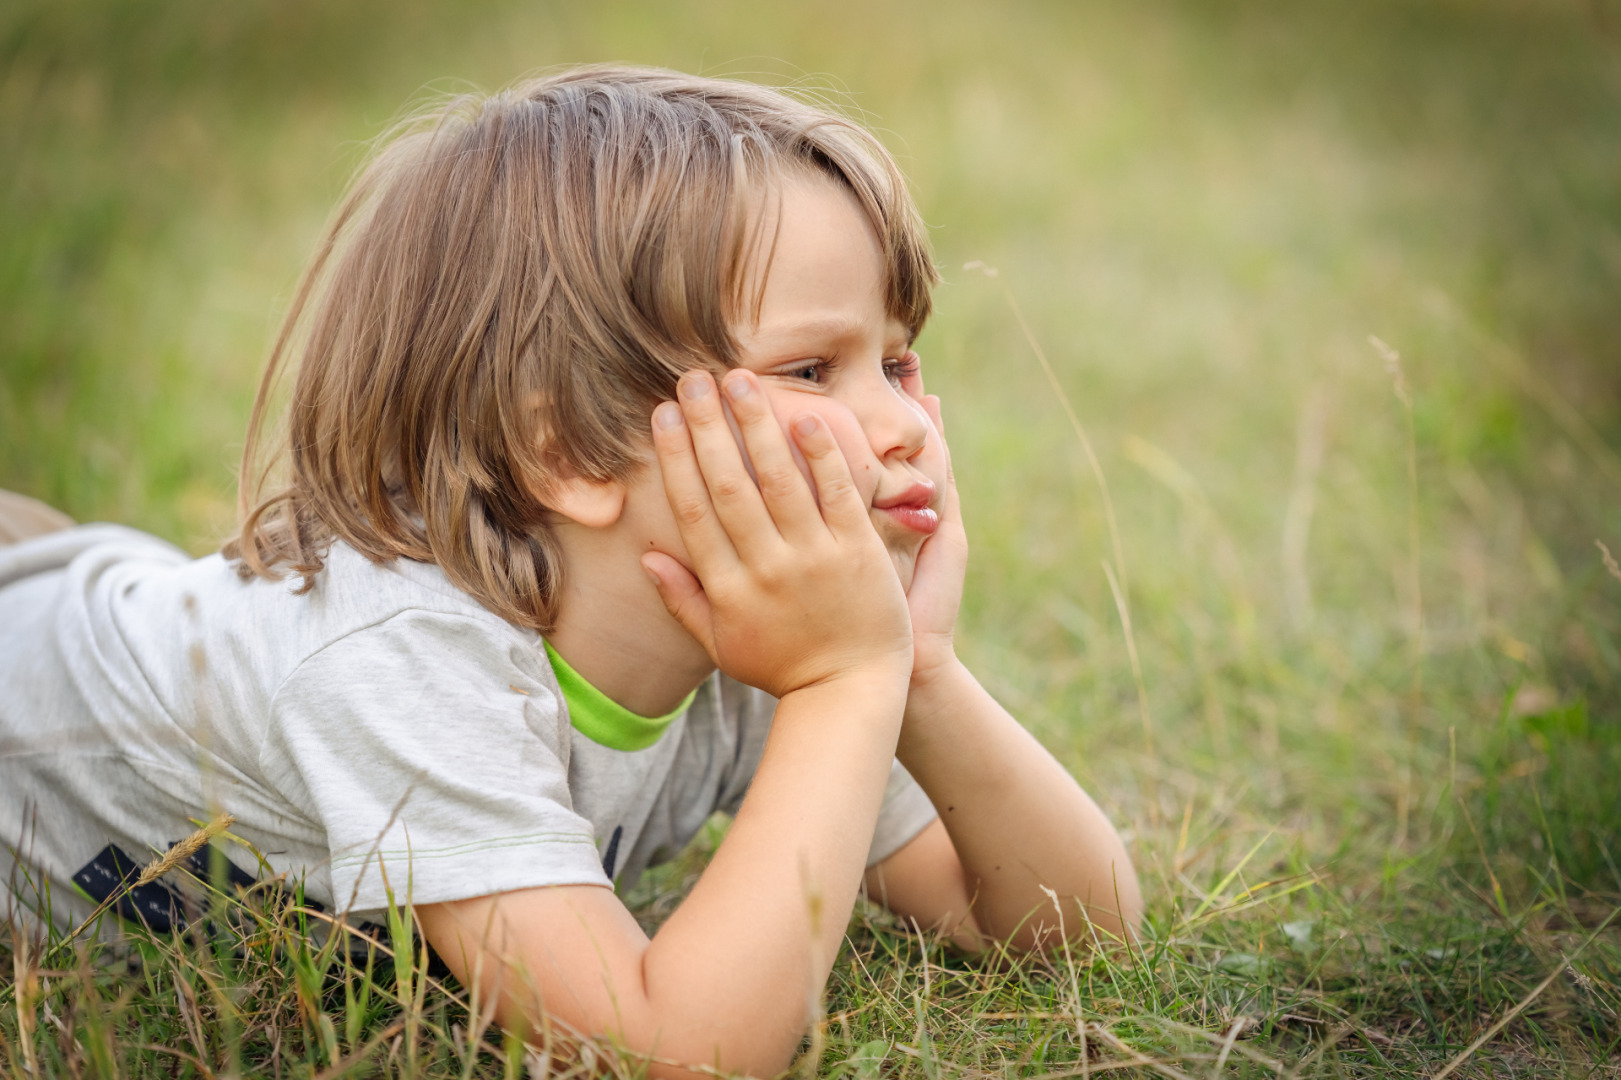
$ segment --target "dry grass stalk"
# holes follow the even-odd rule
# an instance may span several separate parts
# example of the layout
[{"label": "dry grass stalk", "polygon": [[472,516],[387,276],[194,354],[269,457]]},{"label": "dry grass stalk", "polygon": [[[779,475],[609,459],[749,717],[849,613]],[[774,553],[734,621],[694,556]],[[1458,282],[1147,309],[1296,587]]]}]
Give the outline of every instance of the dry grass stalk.
[{"label": "dry grass stalk", "polygon": [[1307,630],[1313,622],[1314,614],[1307,560],[1309,535],[1316,506],[1317,488],[1326,450],[1329,406],[1330,400],[1325,385],[1319,383],[1311,389],[1302,408],[1297,433],[1297,448],[1293,479],[1285,514],[1282,541],[1282,566],[1285,597],[1292,622],[1297,630]]},{"label": "dry grass stalk", "polygon": [[1535,1001],[1608,926],[1621,912],[1621,908],[1616,908],[1598,925],[1574,952],[1562,959],[1560,964],[1510,1010],[1461,1051],[1444,1067],[1428,1080],[1443,1080],[1455,1071],[1477,1051]]},{"label": "dry grass stalk", "polygon": [[233,814],[222,813],[207,824],[170,848],[159,858],[150,863],[143,870],[132,887],[144,886],[163,876],[190,858],[210,843],[212,839],[232,827],[236,820]]},{"label": "dry grass stalk", "polygon": [[75,941],[111,907],[128,894],[131,889],[146,885],[174,869],[199,851],[215,837],[229,830],[236,822],[234,815],[223,812],[207,824],[169,849],[164,854],[147,865],[135,881],[114,891],[48,952],[41,962],[41,966],[46,966],[65,948]]},{"label": "dry grass stalk", "polygon": [[1596,538],[1594,542],[1600,552],[1606,570],[1619,581],[1621,581],[1621,567],[1606,545]]}]

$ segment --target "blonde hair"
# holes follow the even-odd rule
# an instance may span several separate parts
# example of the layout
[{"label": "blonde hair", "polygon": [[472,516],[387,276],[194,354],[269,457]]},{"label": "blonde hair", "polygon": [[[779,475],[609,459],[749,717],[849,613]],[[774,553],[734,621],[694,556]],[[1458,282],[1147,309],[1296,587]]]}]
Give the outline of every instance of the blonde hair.
[{"label": "blonde hair", "polygon": [[[253,408],[240,475],[240,531],[223,548],[244,578],[301,574],[303,591],[313,587],[330,543],[339,539],[377,563],[400,557],[434,563],[488,609],[521,626],[551,629],[562,569],[545,504],[546,478],[568,472],[597,481],[626,479],[641,465],[649,414],[689,367],[736,365],[737,347],[729,328],[745,308],[743,253],[753,250],[751,207],[787,169],[812,170],[848,188],[870,220],[886,261],[888,312],[916,334],[929,314],[935,273],[923,227],[897,166],[875,138],[851,120],[764,86],[643,68],[586,67],[524,81],[492,96],[459,96],[402,124],[359,173],[328,225],[277,336]],[[262,446],[279,371],[297,358],[284,435]],[[267,497],[267,476],[280,469],[286,481]]]}]

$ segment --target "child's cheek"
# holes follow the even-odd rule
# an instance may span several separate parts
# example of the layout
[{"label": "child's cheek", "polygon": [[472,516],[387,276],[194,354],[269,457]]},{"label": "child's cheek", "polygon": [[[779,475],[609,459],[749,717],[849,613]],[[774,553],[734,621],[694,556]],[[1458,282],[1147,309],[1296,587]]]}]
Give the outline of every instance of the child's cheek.
[{"label": "child's cheek", "polygon": [[788,425],[799,416],[809,413],[818,416],[828,425],[850,468],[857,487],[864,497],[870,499],[875,491],[877,480],[872,454],[859,422],[847,407],[836,401],[793,392],[773,392],[768,389],[768,396],[778,423],[782,426],[796,461],[808,482],[814,486],[808,467],[788,431]]}]

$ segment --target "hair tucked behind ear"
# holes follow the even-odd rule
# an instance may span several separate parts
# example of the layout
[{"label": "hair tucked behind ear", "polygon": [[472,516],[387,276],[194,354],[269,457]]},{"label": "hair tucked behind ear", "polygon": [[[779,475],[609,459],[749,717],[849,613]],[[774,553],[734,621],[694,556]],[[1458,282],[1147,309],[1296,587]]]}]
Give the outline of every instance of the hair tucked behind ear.
[{"label": "hair tucked behind ear", "polygon": [[[491,97],[459,96],[402,124],[355,180],[327,227],[272,349],[250,420],[239,488],[240,531],[223,549],[244,577],[302,574],[304,591],[316,585],[330,543],[341,540],[377,563],[400,557],[437,563],[455,584],[513,623],[546,631],[553,623],[562,567],[545,504],[548,476],[625,479],[640,465],[648,414],[690,366],[735,363],[736,347],[728,327],[740,304],[741,258],[748,245],[749,198],[787,168],[811,168],[844,185],[858,198],[885,251],[890,312],[915,334],[929,315],[933,270],[923,229],[896,165],[872,136],[846,119],[768,88],[651,69],[596,67],[526,81]],[[297,365],[283,435],[265,445],[279,375]]]}]

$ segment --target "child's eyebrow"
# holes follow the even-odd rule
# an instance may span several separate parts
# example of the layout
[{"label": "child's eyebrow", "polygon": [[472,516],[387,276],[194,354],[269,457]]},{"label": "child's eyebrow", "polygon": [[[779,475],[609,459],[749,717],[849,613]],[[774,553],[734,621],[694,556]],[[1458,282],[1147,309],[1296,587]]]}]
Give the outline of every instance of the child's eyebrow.
[{"label": "child's eyebrow", "polygon": [[[836,341],[867,336],[873,328],[864,320],[835,315],[825,316],[811,316],[801,319],[778,321],[758,328],[759,338],[769,342],[810,340]],[[903,344],[910,342],[910,333],[902,323],[892,318],[887,318],[881,329],[881,335],[886,345],[892,342]]]}]

